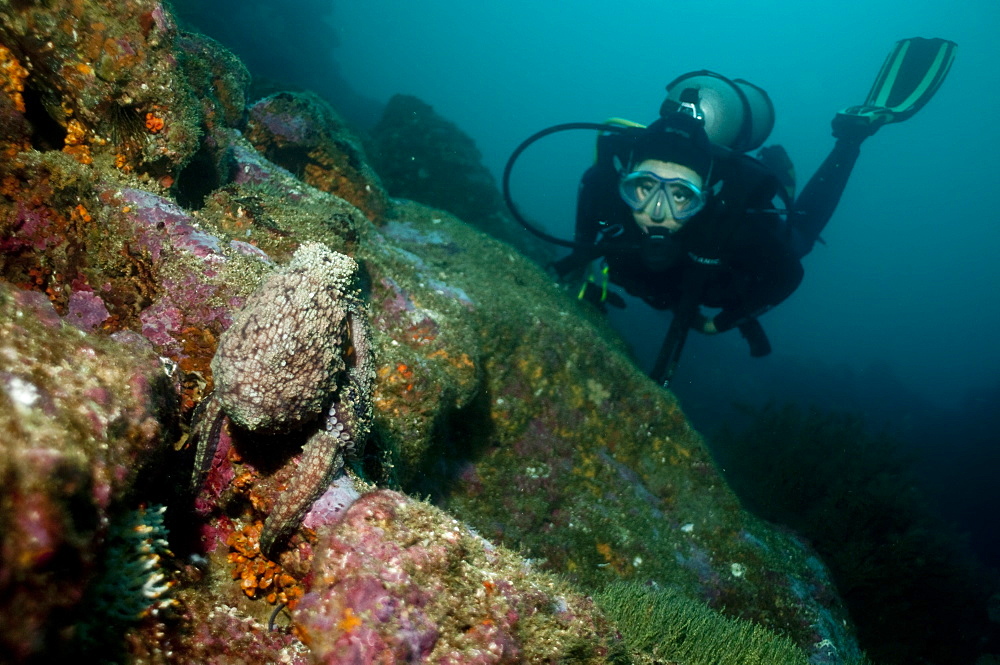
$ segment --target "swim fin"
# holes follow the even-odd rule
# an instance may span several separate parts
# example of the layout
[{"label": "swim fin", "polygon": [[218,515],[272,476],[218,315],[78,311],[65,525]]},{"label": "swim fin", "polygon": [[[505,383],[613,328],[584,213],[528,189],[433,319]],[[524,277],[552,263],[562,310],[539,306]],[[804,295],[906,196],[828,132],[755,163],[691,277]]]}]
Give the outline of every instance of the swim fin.
[{"label": "swim fin", "polygon": [[934,38],[928,39],[917,37],[898,41],[888,55],[863,105],[849,107],[839,112],[834,124],[852,125],[867,124],[871,134],[882,125],[906,120],[913,115],[931,99],[946,77],[954,60],[957,44],[949,40]]}]

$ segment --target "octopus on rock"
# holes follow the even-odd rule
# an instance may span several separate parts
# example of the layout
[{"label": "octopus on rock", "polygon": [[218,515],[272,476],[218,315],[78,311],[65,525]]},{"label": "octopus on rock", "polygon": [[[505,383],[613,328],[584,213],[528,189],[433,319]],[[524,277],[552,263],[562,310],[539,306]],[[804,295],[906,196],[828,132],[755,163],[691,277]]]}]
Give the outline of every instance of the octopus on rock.
[{"label": "octopus on rock", "polygon": [[227,419],[247,431],[272,434],[315,428],[305,443],[293,484],[280,495],[264,524],[260,539],[261,550],[269,556],[298,528],[305,514],[343,466],[345,458],[358,454],[371,428],[374,373],[367,309],[358,287],[358,265],[352,258],[332,251],[318,243],[302,243],[288,264],[272,273],[250,297],[222,336],[211,365],[216,387],[195,413],[192,436],[197,444],[192,482],[195,491],[203,485],[217,447],[221,428]]}]

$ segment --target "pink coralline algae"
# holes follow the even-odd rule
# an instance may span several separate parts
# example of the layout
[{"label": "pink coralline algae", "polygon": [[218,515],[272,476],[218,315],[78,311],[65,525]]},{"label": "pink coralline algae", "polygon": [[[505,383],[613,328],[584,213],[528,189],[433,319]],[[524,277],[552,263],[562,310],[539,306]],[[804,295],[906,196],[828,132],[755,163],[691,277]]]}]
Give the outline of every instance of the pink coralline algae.
[{"label": "pink coralline algae", "polygon": [[169,349],[175,342],[175,337],[179,335],[182,329],[184,317],[180,308],[171,305],[168,300],[161,300],[160,302],[144,310],[140,316],[140,320],[142,324],[142,334],[153,343],[162,348]]},{"label": "pink coralline algae", "polygon": [[139,471],[157,460],[163,436],[161,420],[169,420],[163,397],[173,391],[156,357],[144,349],[89,334],[53,319],[53,313],[45,301],[0,284],[0,445],[0,617],[0,651],[19,660],[42,649],[48,639],[65,628],[66,611],[82,599],[84,587],[93,572],[109,514],[131,488]]},{"label": "pink coralline algae", "polygon": [[41,323],[48,327],[57,327],[60,322],[60,318],[50,301],[46,298],[44,294],[34,291],[29,291],[13,290],[11,294],[16,305],[19,309],[26,310]]},{"label": "pink coralline algae", "polygon": [[359,498],[337,527],[320,531],[314,560],[312,588],[300,601],[294,615],[296,626],[320,663],[436,662],[441,663],[484,663],[550,662],[575,649],[579,662],[602,662],[601,627],[595,621],[591,604],[555,579],[531,570],[505,550],[495,548],[438,509],[391,491],[381,490]]},{"label": "pink coralline algae", "polygon": [[257,258],[269,265],[273,265],[273,263],[269,256],[262,250],[255,246],[245,242],[237,240],[231,240],[229,244],[230,247],[241,254]]},{"label": "pink coralline algae", "polygon": [[292,635],[269,629],[267,622],[248,618],[230,605],[224,604],[213,606],[207,605],[203,599],[195,597],[187,601],[187,614],[190,618],[191,632],[182,641],[174,637],[173,641],[154,638],[139,646],[140,656],[144,650],[147,656],[131,662],[152,663],[175,663],[179,665],[263,664],[308,665],[315,662]]},{"label": "pink coralline algae", "polygon": [[254,109],[254,119],[258,120],[266,130],[272,134],[274,138],[283,142],[297,143],[302,141],[306,136],[307,126],[305,118],[299,116],[289,115],[284,116],[276,115],[269,116],[258,112],[262,104],[257,104]]},{"label": "pink coralline algae", "polygon": [[13,223],[13,227],[16,233],[9,238],[3,238],[0,242],[0,251],[7,252],[27,247],[37,250],[44,250],[59,243],[59,239],[53,236],[51,228],[53,224],[50,218],[51,212],[44,208],[31,207],[19,200]]},{"label": "pink coralline algae", "polygon": [[[228,310],[211,302],[220,291],[219,287],[204,281],[194,274],[187,274],[176,278],[164,279],[161,297],[140,313],[142,333],[164,353],[182,360],[185,355],[184,332],[189,329],[222,329],[228,326],[231,320]],[[214,271],[205,269],[206,276],[214,276]]]},{"label": "pink coralline algae", "polygon": [[331,482],[328,488],[314,503],[303,519],[303,526],[314,530],[326,525],[338,524],[348,509],[361,495],[357,487],[349,475],[342,471]]},{"label": "pink coralline algae", "polygon": [[[215,450],[211,462],[211,466],[205,476],[205,482],[199,491],[195,501],[195,509],[201,516],[208,516],[211,512],[236,474],[231,458],[232,440],[228,432],[228,428],[220,428]],[[207,543],[208,548],[214,547],[216,543],[210,540]]]},{"label": "pink coralline algae", "polygon": [[439,232],[422,230],[417,229],[414,225],[406,222],[393,220],[386,223],[380,229],[383,234],[398,241],[409,244],[423,244],[438,245],[446,248],[451,252],[463,251],[449,237]]},{"label": "pink coralline algae", "polygon": [[[190,251],[195,256],[217,260],[221,260],[219,239],[196,228],[189,214],[172,201],[145,191],[133,189],[122,189],[121,199],[128,211],[126,214],[134,218],[140,227],[144,226],[156,232],[141,235],[144,248],[149,251],[154,261],[158,261],[163,248],[163,240],[168,239],[173,246]],[[161,230],[165,231],[166,239],[162,235]]]},{"label": "pink coralline algae", "polygon": [[[264,184],[276,180],[294,181],[293,173],[264,158],[257,152],[234,137],[228,144],[227,158],[232,164],[231,173],[228,174],[234,183],[244,185]],[[301,198],[301,193],[291,198]]]},{"label": "pink coralline algae", "polygon": [[84,331],[93,331],[110,316],[108,311],[102,299],[91,291],[76,291],[69,297],[68,310],[66,317],[67,322]]}]

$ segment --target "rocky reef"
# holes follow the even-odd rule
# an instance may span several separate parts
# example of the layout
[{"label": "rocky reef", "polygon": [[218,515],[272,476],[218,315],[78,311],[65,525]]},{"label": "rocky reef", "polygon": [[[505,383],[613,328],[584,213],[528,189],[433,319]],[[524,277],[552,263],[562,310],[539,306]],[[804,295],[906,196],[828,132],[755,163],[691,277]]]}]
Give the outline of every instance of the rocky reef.
[{"label": "rocky reef", "polygon": [[[635,369],[619,339],[513,246],[440,209],[389,196],[363,146],[325,101],[308,93],[280,93],[250,103],[247,72],[218,42],[178,29],[166,6],[157,0],[81,0],[52,4],[0,0],[0,458],[0,651],[8,662],[36,662],[91,650],[110,661],[137,663],[272,662],[370,663],[651,662],[661,645],[637,638],[654,615],[624,610],[615,583],[681,598],[669,616],[704,615],[755,626],[754,648],[780,641],[790,662],[843,663],[860,657],[849,620],[822,564],[805,543],[743,511],[674,398]],[[191,423],[215,386],[211,365],[219,340],[258,286],[309,242],[357,261],[371,330],[370,343],[339,331],[337,350],[345,369],[370,350],[375,376],[362,401],[374,411],[369,436],[353,444],[356,461],[337,476],[284,544],[264,555],[260,543],[263,523],[284,493],[298,493],[312,469],[303,427],[251,432],[232,423],[216,429],[203,481],[192,489]],[[380,128],[381,163],[408,132],[401,126]],[[306,348],[313,329],[292,316],[283,330]],[[325,408],[336,407],[335,395],[361,384],[331,380]],[[742,643],[736,640],[725,657],[739,660]],[[511,230],[479,225],[509,240]],[[482,200],[499,201],[483,182]]]},{"label": "rocky reef", "polygon": [[542,264],[549,263],[557,257],[552,247],[524,230],[507,209],[492,174],[482,163],[482,157],[473,140],[451,122],[437,114],[430,105],[411,95],[394,95],[386,105],[379,121],[371,130],[371,159],[391,194],[448,211],[474,227],[517,248],[520,252]]}]

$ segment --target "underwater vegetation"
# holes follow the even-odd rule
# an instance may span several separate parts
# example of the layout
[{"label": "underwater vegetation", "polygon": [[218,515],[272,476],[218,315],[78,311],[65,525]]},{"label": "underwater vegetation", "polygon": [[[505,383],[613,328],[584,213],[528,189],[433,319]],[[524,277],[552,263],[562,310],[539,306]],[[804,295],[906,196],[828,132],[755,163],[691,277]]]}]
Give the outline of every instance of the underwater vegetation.
[{"label": "underwater vegetation", "polygon": [[[793,644],[812,664],[855,662],[860,656],[853,624],[825,566],[806,541],[745,511],[674,398],[638,371],[606,323],[595,320],[517,249],[441,208],[390,196],[362,141],[323,97],[302,91],[275,92],[254,101],[247,69],[217,41],[179,27],[168,6],[156,0],[84,0],[50,4],[0,0],[0,480],[0,652],[12,663],[46,662],[85,638],[95,650],[126,663],[284,662],[595,663],[652,662],[677,625],[648,626],[680,601],[659,592],[629,600],[630,589],[669,588],[684,596],[681,613],[749,637],[728,646],[749,658],[770,643]],[[278,306],[294,297],[309,301],[330,285],[283,279],[305,247],[349,258],[364,307],[335,292],[325,310],[365,317],[369,327],[339,328],[319,344],[338,359],[301,352],[305,372],[339,370],[308,388],[285,379],[278,361],[265,383],[247,387],[244,361],[268,341],[252,331],[277,329],[292,352],[315,347],[315,308]],[[266,415],[289,427],[264,427],[214,417],[194,475],[198,414],[213,404],[212,392],[234,383],[243,403],[258,404],[288,387],[293,395]],[[446,127],[423,152],[404,149],[418,171],[451,150],[471,165],[478,159],[469,140],[426,112],[424,125],[380,129],[412,148],[427,125]],[[313,456],[309,436],[353,417],[368,422],[343,470],[334,455]],[[280,539],[268,531],[268,516],[291,503],[295,519],[282,519]],[[685,661],[713,658],[713,645],[682,647]],[[340,471],[319,498],[303,482]],[[87,626],[87,614],[108,617],[105,631]],[[271,304],[260,306],[253,295],[262,284]],[[368,380],[352,382],[350,368],[362,368]],[[295,400],[311,402],[304,418]]]},{"label": "underwater vegetation", "polygon": [[[910,462],[902,456],[900,442],[887,432],[873,431],[863,418],[851,413],[773,404],[751,412],[751,422],[744,430],[722,433],[712,445],[735,490],[751,509],[765,518],[795,529],[820,553],[857,624],[860,643],[875,662],[907,664],[922,659],[937,663],[965,663],[975,659],[980,641],[988,634],[987,600],[997,585],[970,555],[959,532],[942,521],[919,491]],[[963,636],[958,644],[946,636]]]},{"label": "underwater vegetation", "polygon": [[75,629],[74,647],[79,648],[86,657],[102,662],[116,662],[120,656],[108,652],[110,645],[121,644],[123,636],[129,627],[148,617],[155,617],[176,607],[176,602],[171,596],[171,589],[177,584],[164,562],[173,556],[167,546],[168,533],[163,520],[165,505],[148,508],[142,507],[113,518],[105,545],[103,558],[96,576],[90,584],[80,608],[86,614],[79,619]]},{"label": "underwater vegetation", "polygon": [[808,661],[806,654],[785,637],[779,636],[756,624],[726,617],[687,597],[675,589],[655,588],[631,582],[618,582],[608,586],[596,597],[596,601],[617,624],[629,649],[659,661],[675,662],[696,665],[735,662],[765,665],[805,665]]}]

